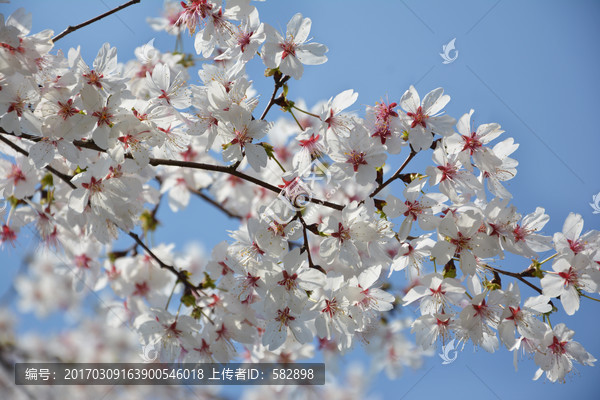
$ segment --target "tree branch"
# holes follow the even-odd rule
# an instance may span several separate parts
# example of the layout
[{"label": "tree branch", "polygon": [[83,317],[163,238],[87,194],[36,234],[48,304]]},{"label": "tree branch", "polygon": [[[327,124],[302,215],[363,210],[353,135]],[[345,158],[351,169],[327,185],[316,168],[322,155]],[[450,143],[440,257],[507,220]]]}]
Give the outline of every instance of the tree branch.
[{"label": "tree branch", "polygon": [[169,271],[175,275],[181,283],[183,283],[185,287],[195,293],[196,295],[200,296],[199,292],[205,296],[209,296],[202,291],[201,287],[194,285],[189,281],[188,276],[184,270],[178,270],[174,267],[165,263],[152,252],[140,238],[136,233],[132,232],[127,232],[128,235],[133,238],[138,245],[144,249],[147,254],[151,257],[158,263],[160,267]]},{"label": "tree branch", "polygon": [[412,159],[416,156],[417,152],[411,150],[411,152],[409,155],[397,171],[387,180],[383,183],[378,186],[378,187],[368,196],[372,198],[376,195],[384,188],[392,182],[399,177],[404,169]]},{"label": "tree branch", "polygon": [[527,270],[517,273],[512,272],[503,270],[487,265],[484,266],[489,269],[491,271],[515,278],[524,283],[528,286],[536,291],[540,294],[542,294],[542,289],[540,288],[528,281],[524,278],[524,273],[529,270]]},{"label": "tree branch", "polygon": [[275,83],[274,89],[268,104],[267,105],[260,118],[260,120],[264,120],[270,109],[276,102],[275,98],[278,91],[290,78],[290,76],[282,76],[280,72],[278,71],[273,75]]},{"label": "tree branch", "polygon": [[[236,170],[238,163],[229,166],[225,166],[186,161],[155,158],[149,158],[149,164],[153,166],[175,166],[194,169],[198,169],[224,173],[232,175],[265,188],[277,194],[281,193],[281,189],[259,179]],[[72,143],[78,147],[85,148],[101,152],[107,151],[99,147],[92,141],[86,141],[76,140]],[[341,205],[323,200],[312,198],[308,200],[313,203],[337,210],[341,211],[344,207]],[[41,140],[42,138],[35,136],[24,134],[18,136],[13,133],[9,133],[0,128],[0,134],[4,134],[16,137],[21,137],[36,142]],[[128,152],[124,157],[132,159],[132,155]],[[76,187],[71,184],[72,189]]]},{"label": "tree branch", "polygon": [[303,248],[307,253],[309,265],[310,268],[316,269],[324,274],[327,274],[325,270],[319,265],[315,265],[313,262],[310,250],[308,238],[307,233],[308,228],[306,223],[299,212],[297,212],[296,216],[300,221],[302,225],[304,242]]},{"label": "tree branch", "polygon": [[62,38],[67,35],[75,31],[95,22],[134,4],[140,3],[141,0],[132,0],[119,6],[115,8],[96,17],[77,25],[68,27],[62,32],[58,35],[51,39],[55,43]]}]

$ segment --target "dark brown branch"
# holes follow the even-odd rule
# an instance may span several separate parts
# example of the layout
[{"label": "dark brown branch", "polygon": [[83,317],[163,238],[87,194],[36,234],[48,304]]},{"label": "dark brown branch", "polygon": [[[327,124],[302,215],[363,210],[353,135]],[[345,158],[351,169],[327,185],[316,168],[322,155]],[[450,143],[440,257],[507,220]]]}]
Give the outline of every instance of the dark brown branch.
[{"label": "dark brown branch", "polygon": [[313,262],[310,249],[307,233],[308,228],[306,223],[299,212],[295,215],[300,221],[302,225],[303,232],[304,244],[301,251],[306,251],[307,253],[309,265],[310,268],[316,269],[324,274],[327,274],[325,270],[319,265],[315,265]]},{"label": "dark brown branch", "polygon": [[[238,171],[236,169],[239,163],[234,164],[231,166],[225,166],[186,161],[174,160],[155,158],[150,158],[149,164],[153,166],[175,166],[194,169],[198,169],[224,173],[232,175],[265,188],[277,194],[281,193],[282,189],[256,178]],[[101,152],[107,151],[99,147],[92,141],[86,141],[76,140],[72,143],[78,147],[85,148]],[[309,202],[342,211],[344,207],[338,204],[310,197]],[[23,134],[19,137],[34,141],[39,141],[41,138],[34,136]],[[0,133],[18,137],[13,133],[9,133],[0,128]],[[125,156],[127,158],[133,158],[128,152]]]},{"label": "dark brown branch", "polygon": [[529,270],[526,270],[520,273],[516,273],[499,269],[488,265],[484,266],[489,269],[489,270],[493,272],[498,273],[515,278],[524,283],[528,286],[536,291],[540,294],[542,294],[542,289],[533,284],[525,279],[524,274]]},{"label": "dark brown branch", "polygon": [[[161,165],[170,166],[176,166],[195,169],[199,169],[225,173],[232,175],[255,184],[276,193],[281,193],[282,189],[254,177],[238,171],[230,166],[222,166],[203,163],[175,160],[161,159],[151,158],[149,164],[155,166]],[[341,211],[344,207],[338,204],[310,197],[309,201],[315,204],[317,204]]]},{"label": "dark brown branch", "polygon": [[376,188],[376,189],[368,196],[372,198],[376,195],[384,188],[396,179],[400,177],[401,174],[404,169],[412,159],[416,156],[417,152],[411,150],[411,152],[409,155],[400,167],[391,177]]},{"label": "dark brown branch", "polygon": [[96,17],[77,25],[68,27],[62,32],[56,36],[52,39],[54,43],[56,42],[65,36],[75,31],[95,22],[134,4],[140,3],[141,0],[132,0],[123,4]]},{"label": "dark brown branch", "polygon": [[268,104],[267,105],[260,118],[260,120],[264,120],[270,109],[276,102],[275,98],[279,89],[290,79],[290,76],[282,76],[280,72],[276,72],[274,76],[275,84],[274,89]]},{"label": "dark brown branch", "polygon": [[193,292],[198,296],[200,296],[199,292],[206,296],[208,296],[202,291],[201,287],[196,286],[191,283],[186,272],[182,270],[178,270],[174,267],[165,263],[152,252],[140,238],[136,233],[132,232],[127,232],[128,235],[134,239],[137,244],[144,249],[147,254],[151,257],[158,263],[160,267],[169,271],[175,275],[181,283],[183,283],[186,288]]}]

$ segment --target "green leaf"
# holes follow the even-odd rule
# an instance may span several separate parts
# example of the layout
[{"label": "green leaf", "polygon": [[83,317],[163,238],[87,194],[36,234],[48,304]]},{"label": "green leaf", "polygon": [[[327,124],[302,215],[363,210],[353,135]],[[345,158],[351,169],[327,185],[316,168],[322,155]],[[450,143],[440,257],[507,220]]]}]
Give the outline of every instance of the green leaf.
[{"label": "green leaf", "polygon": [[457,274],[456,267],[453,260],[450,260],[444,267],[443,273],[443,277],[446,278],[456,278]]},{"label": "green leaf", "polygon": [[280,70],[277,68],[271,69],[267,68],[265,71],[264,75],[265,77],[269,77],[275,75]]},{"label": "green leaf", "polygon": [[270,159],[274,158],[274,150],[273,146],[268,143],[264,142],[261,142],[260,144],[265,150],[267,154]]},{"label": "green leaf", "polygon": [[282,92],[284,97],[287,98],[288,90],[289,89],[287,84],[285,84],[284,83]]},{"label": "green leaf", "polygon": [[43,188],[47,186],[54,186],[53,183],[53,175],[50,173],[49,173],[45,175],[44,176],[41,180],[41,183]]},{"label": "green leaf", "polygon": [[203,314],[202,313],[202,308],[198,306],[194,306],[192,311],[190,315],[191,315],[191,317],[197,320],[199,320]]},{"label": "green leaf", "polygon": [[209,288],[214,289],[216,288],[216,281],[212,279],[208,273],[204,271],[204,275],[205,277],[203,281],[200,286],[203,289]]},{"label": "green leaf", "polygon": [[144,211],[140,216],[141,224],[142,228],[146,234],[149,230],[150,231],[154,232],[160,224],[160,223],[155,217],[149,210],[144,210]]},{"label": "green leaf", "polygon": [[190,292],[186,289],[186,290],[185,294],[181,297],[181,303],[188,307],[194,307],[196,304],[196,300],[192,293]]}]

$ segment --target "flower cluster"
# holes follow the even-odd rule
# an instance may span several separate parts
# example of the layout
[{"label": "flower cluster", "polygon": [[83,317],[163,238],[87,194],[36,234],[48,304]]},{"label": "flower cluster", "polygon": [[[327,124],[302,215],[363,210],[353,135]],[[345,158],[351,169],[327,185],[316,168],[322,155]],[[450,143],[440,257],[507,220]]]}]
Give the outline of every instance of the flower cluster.
[{"label": "flower cluster", "polygon": [[[495,123],[474,124],[472,109],[457,120],[443,112],[451,97],[438,87],[422,97],[411,85],[398,101],[367,106],[364,118],[349,110],[359,95],[349,88],[308,110],[301,99],[292,100],[293,82],[302,78],[304,67],[325,63],[327,47],[310,39],[311,19],[295,14],[283,34],[260,20],[258,10],[247,0],[189,0],[178,5],[167,1],[165,17],[151,20],[153,28],[181,36],[190,31],[196,52],[208,61],[194,69],[193,58],[180,53],[162,53],[151,41],[136,49],[134,60],[119,64],[115,47],[105,43],[90,66],[76,49],[53,53],[52,32],[29,35],[31,19],[22,8],[0,23],[0,152],[0,194],[11,206],[1,213],[0,245],[12,245],[25,229],[35,230],[45,248],[33,259],[31,271],[15,283],[23,307],[42,315],[57,309],[71,309],[82,300],[84,287],[97,292],[109,288],[116,300],[107,316],[113,325],[132,324],[145,346],[160,343],[160,358],[166,361],[225,362],[236,360],[291,362],[321,353],[330,364],[359,342],[366,343],[376,367],[396,377],[404,366],[417,367],[435,344],[453,339],[494,352],[501,344],[511,351],[532,353],[540,371],[534,376],[560,382],[572,370],[574,361],[591,366],[596,359],[572,339],[574,333],[561,322],[552,328],[549,321],[559,302],[569,316],[581,308],[580,298],[596,295],[600,288],[600,232],[584,232],[582,216],[570,213],[561,232],[545,237],[541,231],[549,219],[542,207],[524,216],[511,203],[506,183],[516,175],[517,161],[510,157],[519,146]],[[195,195],[241,223],[207,258],[195,248],[177,252],[174,245],[149,246],[146,239],[158,227],[157,209],[165,198],[172,212],[184,212]],[[275,88],[262,113],[257,110],[259,99],[246,72],[247,63],[260,57]],[[507,271],[496,267],[508,253],[524,258],[523,269]],[[432,163],[423,172],[411,170],[410,160],[430,154]],[[400,308],[418,303],[420,316],[413,321],[399,316]],[[406,155],[405,161],[384,181],[394,154]],[[400,270],[406,271],[407,289],[388,279]],[[273,106],[277,106],[291,118],[267,119]],[[119,236],[134,239],[133,245],[121,250]],[[412,328],[417,344],[408,340],[401,331]],[[403,188],[402,193],[388,192],[395,184]],[[142,227],[144,239],[133,232]],[[197,85],[188,83],[197,72]]]}]

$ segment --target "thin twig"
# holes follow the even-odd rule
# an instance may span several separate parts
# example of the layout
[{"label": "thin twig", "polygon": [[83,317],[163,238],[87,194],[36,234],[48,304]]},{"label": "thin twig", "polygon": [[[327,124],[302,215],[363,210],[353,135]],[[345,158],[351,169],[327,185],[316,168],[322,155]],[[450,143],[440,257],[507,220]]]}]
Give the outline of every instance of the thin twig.
[{"label": "thin twig", "polygon": [[115,8],[96,17],[77,25],[68,27],[62,32],[58,35],[51,40],[55,43],[56,42],[65,36],[75,31],[95,22],[134,4],[140,3],[141,0],[132,0],[119,6]]},{"label": "thin twig", "polygon": [[580,296],[584,297],[597,302],[600,302],[600,299],[594,298],[590,296],[586,295],[582,293],[580,293]]},{"label": "thin twig", "polygon": [[165,263],[154,253],[146,245],[136,233],[130,231],[126,233],[134,239],[137,244],[145,250],[147,254],[151,257],[158,263],[160,267],[169,271],[175,275],[181,283],[182,283],[189,289],[195,293],[199,296],[199,292],[206,296],[209,296],[196,286],[191,283],[188,278],[186,272],[182,270],[178,270],[174,267]]},{"label": "thin twig", "polygon": [[300,123],[291,109],[289,109],[289,111],[297,125],[300,129],[301,131],[305,131],[305,129]]},{"label": "thin twig", "polygon": [[376,188],[376,189],[368,196],[372,198],[393,181],[398,178],[404,169],[412,159],[416,156],[417,152],[413,151],[412,151],[397,171],[387,180]]},{"label": "thin twig", "polygon": [[315,114],[299,108],[294,105],[292,107],[297,110],[303,113],[318,119],[321,120],[321,117]]},{"label": "thin twig", "polygon": [[307,253],[309,265],[310,268],[316,269],[324,274],[327,274],[325,270],[320,266],[313,263],[307,233],[307,224],[306,224],[299,211],[296,215],[300,221],[302,225],[303,231],[304,244],[303,248]]},{"label": "thin twig", "polygon": [[260,118],[260,120],[264,120],[266,116],[271,108],[276,102],[275,98],[279,89],[290,79],[290,76],[281,76],[279,72],[279,75],[275,74],[274,76],[275,84],[274,89],[268,104],[267,105]]},{"label": "thin twig", "polygon": [[540,294],[542,294],[542,289],[533,284],[525,279],[522,274],[524,273],[516,273],[499,269],[497,268],[486,265],[486,266],[490,271],[494,271],[501,274],[515,278],[524,283],[536,291]]}]

